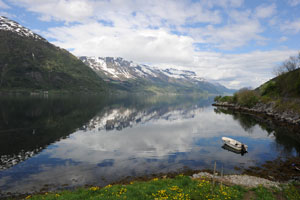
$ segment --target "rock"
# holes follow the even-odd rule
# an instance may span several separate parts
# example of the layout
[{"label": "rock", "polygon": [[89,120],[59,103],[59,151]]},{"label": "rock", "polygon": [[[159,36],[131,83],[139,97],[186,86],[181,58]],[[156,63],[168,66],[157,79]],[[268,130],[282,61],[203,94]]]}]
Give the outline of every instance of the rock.
[{"label": "rock", "polygon": [[[223,178],[219,176],[214,176],[215,180],[220,181],[225,181],[236,185],[240,185],[248,187],[259,187],[257,186],[262,185],[265,187],[279,187],[279,182],[272,181],[262,178],[246,175],[225,175]],[[213,175],[206,172],[201,172],[197,174],[195,174],[191,177],[194,178],[200,178],[204,177],[209,178],[213,178]]]}]

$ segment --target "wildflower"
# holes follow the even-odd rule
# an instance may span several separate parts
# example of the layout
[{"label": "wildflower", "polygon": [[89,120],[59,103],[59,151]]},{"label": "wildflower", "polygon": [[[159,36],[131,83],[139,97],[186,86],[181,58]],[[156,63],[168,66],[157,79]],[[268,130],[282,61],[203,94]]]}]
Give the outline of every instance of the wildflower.
[{"label": "wildflower", "polygon": [[24,199],[30,199],[31,197],[31,195],[29,195]]},{"label": "wildflower", "polygon": [[158,181],[158,178],[153,178],[155,179],[151,179],[154,181]]},{"label": "wildflower", "polygon": [[109,188],[113,186],[110,184],[106,186],[105,187],[105,188]]},{"label": "wildflower", "polygon": [[100,189],[100,188],[96,186],[94,187],[89,188],[90,191],[95,191]]},{"label": "wildflower", "polygon": [[58,197],[61,195],[59,194],[54,195],[57,197]]}]

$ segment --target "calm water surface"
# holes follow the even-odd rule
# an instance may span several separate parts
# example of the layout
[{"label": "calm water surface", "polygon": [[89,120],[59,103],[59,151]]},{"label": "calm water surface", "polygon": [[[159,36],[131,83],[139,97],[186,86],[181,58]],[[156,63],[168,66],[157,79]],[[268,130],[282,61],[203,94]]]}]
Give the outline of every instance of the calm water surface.
[{"label": "calm water surface", "polygon": [[[75,96],[71,97],[0,97],[0,193],[4,194],[9,192],[20,193],[61,188],[75,187],[89,184],[102,186],[129,177],[142,176],[146,175],[179,171],[187,168],[195,170],[212,169],[212,165],[216,161],[219,168],[223,165],[225,173],[238,173],[233,167],[241,167],[258,166],[269,160],[273,160],[279,157],[299,156],[300,148],[300,142],[293,132],[286,128],[262,122],[251,116],[211,107],[212,97],[152,97],[138,98],[129,97],[117,98]],[[245,143],[249,146],[248,153],[244,155],[236,154],[222,148],[221,136],[232,137]]]}]

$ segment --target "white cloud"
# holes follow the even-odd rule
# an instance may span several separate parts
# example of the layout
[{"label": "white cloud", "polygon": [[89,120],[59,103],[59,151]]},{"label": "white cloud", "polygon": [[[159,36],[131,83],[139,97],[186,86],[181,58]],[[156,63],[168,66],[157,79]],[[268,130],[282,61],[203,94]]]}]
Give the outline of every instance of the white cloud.
[{"label": "white cloud", "polygon": [[297,53],[297,51],[279,50],[277,51],[256,51],[248,53],[240,54],[227,54],[203,52],[197,54],[194,58],[193,68],[197,71],[197,73],[204,77],[206,77],[210,80],[216,81],[230,87],[238,89],[242,87],[250,86],[254,88],[273,77],[272,72],[276,64],[288,58],[289,56]]},{"label": "white cloud", "polygon": [[6,3],[1,0],[0,1],[0,9],[9,9],[10,8]]},{"label": "white cloud", "polygon": [[93,14],[94,9],[92,5],[89,1],[81,0],[45,0],[41,1],[31,0],[13,0],[11,1],[17,5],[22,5],[22,6],[27,8],[27,10],[33,12],[41,14],[40,19],[45,21],[56,20],[68,22],[71,22],[85,20],[90,17],[93,16],[94,12]]},{"label": "white cloud", "polygon": [[186,36],[178,36],[169,33],[163,29],[152,30],[146,29],[137,30],[133,31],[127,28],[118,28],[105,26],[99,23],[89,23],[91,24],[77,25],[70,27],[54,28],[50,29],[50,33],[48,35],[56,40],[55,44],[67,49],[74,49],[73,53],[77,55],[113,56],[120,56],[132,60],[140,62],[167,62],[184,63],[189,62],[190,57],[193,53],[193,39]]},{"label": "white cloud", "polygon": [[282,42],[284,42],[288,40],[288,37],[284,36],[280,37],[279,41]]},{"label": "white cloud", "polygon": [[259,18],[267,18],[273,16],[276,12],[276,5],[274,4],[270,5],[262,5],[257,7],[255,11],[255,16]]},{"label": "white cloud", "polygon": [[228,25],[221,27],[214,27],[210,25],[203,28],[194,29],[189,32],[193,33],[195,38],[199,37],[204,38],[204,42],[213,45],[213,46],[221,49],[230,50],[235,48],[240,47],[248,43],[249,41],[254,40],[261,41],[265,39],[258,34],[263,32],[263,28],[258,21],[254,20],[248,20],[241,23],[237,23]]},{"label": "white cloud", "polygon": [[295,33],[294,34],[299,32],[300,30],[300,19],[293,21],[288,21],[281,25],[280,28],[283,31],[291,33]]},{"label": "white cloud", "polygon": [[288,0],[288,4],[291,6],[296,6],[300,4],[300,0]]}]

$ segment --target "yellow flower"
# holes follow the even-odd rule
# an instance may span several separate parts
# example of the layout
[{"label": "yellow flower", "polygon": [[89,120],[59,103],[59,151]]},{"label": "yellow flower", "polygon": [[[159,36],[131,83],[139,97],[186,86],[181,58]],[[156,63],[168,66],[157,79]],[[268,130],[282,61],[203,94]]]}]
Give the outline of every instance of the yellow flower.
[{"label": "yellow flower", "polygon": [[153,178],[155,179],[151,179],[154,181],[158,181],[158,178]]},{"label": "yellow flower", "polygon": [[100,188],[96,186],[94,187],[89,188],[90,191],[95,191],[100,189]]},{"label": "yellow flower", "polygon": [[61,195],[59,194],[54,195],[57,197],[58,197]]},{"label": "yellow flower", "polygon": [[105,188],[109,188],[113,186],[110,184],[106,186],[105,187]]},{"label": "yellow flower", "polygon": [[30,199],[31,197],[31,195],[29,195],[24,199]]}]

